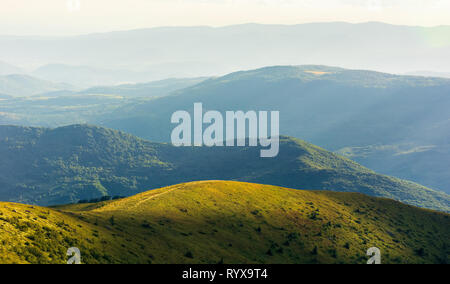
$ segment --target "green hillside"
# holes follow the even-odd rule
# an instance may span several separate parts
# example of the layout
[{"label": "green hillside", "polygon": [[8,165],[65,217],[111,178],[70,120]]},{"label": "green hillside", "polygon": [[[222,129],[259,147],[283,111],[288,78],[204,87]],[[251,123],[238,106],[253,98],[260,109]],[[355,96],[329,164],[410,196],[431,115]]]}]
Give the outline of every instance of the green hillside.
[{"label": "green hillside", "polygon": [[53,209],[9,203],[0,203],[0,263],[66,263],[65,253],[70,246],[80,248],[83,263],[302,263],[352,263],[365,264],[367,260],[366,252],[369,247],[378,247],[381,251],[382,263],[449,263],[450,250],[450,219],[448,214],[421,209],[390,200],[370,197],[360,194],[293,190],[270,186],[232,182],[208,181],[182,184],[143,193],[129,198],[95,204],[60,206]]},{"label": "green hillside", "polygon": [[203,180],[231,180],[260,183],[295,188],[365,193],[369,195],[390,198],[414,205],[450,212],[450,196],[407,181],[377,174],[349,160],[297,139],[286,137],[281,138],[279,155],[273,159],[260,158],[260,147],[174,147],[168,144],[152,143],[118,131],[92,126],[76,125],[55,129],[0,126],[0,200],[30,204],[49,205],[75,203],[81,200],[96,198],[104,196],[128,196],[151,189],[185,182]]}]

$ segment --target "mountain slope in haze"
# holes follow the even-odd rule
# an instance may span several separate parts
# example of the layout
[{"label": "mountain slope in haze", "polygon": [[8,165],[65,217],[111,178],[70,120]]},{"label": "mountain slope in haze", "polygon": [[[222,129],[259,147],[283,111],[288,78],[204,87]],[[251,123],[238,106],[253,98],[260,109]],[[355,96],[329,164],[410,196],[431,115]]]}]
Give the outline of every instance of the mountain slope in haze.
[{"label": "mountain slope in haze", "polygon": [[113,71],[85,66],[72,66],[61,64],[47,64],[49,65],[42,66],[33,71],[32,75],[43,80],[63,83],[67,83],[78,86],[82,88],[88,88],[93,86],[115,84],[128,81],[129,77],[126,71]]},{"label": "mountain slope in haze", "polygon": [[177,90],[192,86],[205,80],[207,78],[175,78],[158,81],[150,82],[139,84],[127,84],[115,86],[99,86],[80,91],[72,90],[59,90],[40,93],[36,96],[15,98],[4,95],[0,93],[0,124],[5,125],[42,126],[43,127],[55,127],[88,122],[94,120],[99,116],[108,115],[116,109],[120,107],[124,107],[168,95]]},{"label": "mountain slope in haze", "polygon": [[[230,110],[280,110],[280,132],[301,137],[333,150],[352,145],[390,143],[401,141],[436,142],[445,143],[448,135],[441,132],[447,126],[448,113],[444,111],[450,104],[450,79],[403,76],[360,70],[350,70],[333,67],[311,65],[313,66],[277,66],[248,71],[237,72],[218,78],[207,80],[199,84],[179,91],[171,96],[137,105],[133,109],[127,108],[123,113],[119,110],[108,117],[100,117],[106,125],[122,129],[144,138],[165,142],[169,141],[173,127],[170,123],[173,112],[181,109],[191,111],[195,102],[202,102],[205,110],[217,110],[223,112]],[[134,123],[139,123],[133,128]]]},{"label": "mountain slope in haze", "polygon": [[336,151],[336,153],[359,163],[379,173],[400,177],[404,179],[418,181],[422,184],[429,185],[433,188],[443,189],[441,190],[448,192],[448,182],[450,179],[450,173],[448,169],[450,158],[450,144],[444,145],[427,145],[419,146],[409,143],[388,145],[374,145],[362,147],[346,147]]},{"label": "mountain slope in haze", "polygon": [[0,37],[1,52],[7,55],[11,62],[17,62],[23,65],[31,61],[42,65],[56,62],[71,65],[87,65],[110,69],[156,69],[154,74],[163,73],[172,75],[164,77],[192,77],[224,74],[238,70],[249,69],[272,65],[299,64],[323,64],[355,68],[363,68],[403,73],[416,70],[440,70],[449,71],[450,55],[448,47],[450,46],[450,27],[420,27],[398,26],[374,22],[357,24],[333,22],[292,25],[268,25],[248,24],[213,28],[209,27],[164,27],[67,37]]},{"label": "mountain slope in haze", "polygon": [[7,75],[16,74],[20,74],[24,73],[24,71],[17,67],[9,64],[5,62],[0,61],[0,76]]},{"label": "mountain slope in haze", "polygon": [[[154,141],[168,142],[170,138],[170,133],[174,126],[170,124],[172,114],[179,109],[192,112],[194,102],[202,102],[204,110],[217,110],[223,112],[230,110],[280,110],[280,133],[304,139],[332,151],[338,151],[344,148],[370,147],[371,149],[392,148],[407,144],[412,149],[432,146],[442,154],[433,166],[420,156],[414,156],[406,160],[399,159],[397,168],[387,171],[392,163],[387,161],[397,159],[394,155],[373,169],[391,175],[399,174],[400,178],[407,178],[450,193],[450,176],[445,174],[433,179],[428,178],[434,173],[442,171],[440,165],[450,160],[449,146],[450,136],[450,79],[403,76],[360,70],[351,70],[322,66],[277,66],[235,73],[209,80],[178,92],[172,96],[117,110],[109,116],[102,116],[93,122],[117,129]],[[385,153],[374,151],[366,158],[357,159],[366,167],[375,164],[370,161]],[[410,165],[418,165],[423,171],[415,171]]]},{"label": "mountain slope in haze", "polygon": [[168,144],[152,143],[121,132],[103,128],[80,125],[74,125],[55,129],[0,126],[0,200],[45,205],[70,203],[102,196],[128,196],[150,189],[184,182],[200,180],[235,180],[268,184],[294,188],[356,192],[395,199],[411,204],[450,212],[450,196],[424,187],[417,184],[377,174],[349,160],[297,139],[286,137],[281,138],[279,155],[273,159],[260,158],[260,147],[175,147]]},{"label": "mountain slope in haze", "polygon": [[[84,88],[90,88],[94,87],[93,91],[101,90],[96,86],[106,86],[103,88],[110,88],[112,92],[116,92],[120,89],[122,95],[136,95],[136,91],[141,96],[145,95],[135,90],[131,84],[137,84],[136,89],[142,89],[147,87],[151,87],[155,88],[162,87],[170,83],[174,84],[174,88],[178,89],[192,85],[201,81],[196,81],[191,84],[190,80],[199,80],[197,79],[165,79],[170,78],[179,77],[183,74],[178,72],[175,67],[171,74],[160,70],[155,65],[154,70],[147,68],[149,70],[134,71],[119,69],[111,69],[99,68],[88,66],[76,66],[61,64],[49,64],[39,68],[32,72],[32,75],[40,79],[56,82],[62,82],[67,83]],[[149,81],[162,80],[151,85],[147,85]],[[128,90],[130,93],[123,92]],[[117,85],[121,85],[119,88]],[[124,85],[129,84],[130,86]]]},{"label": "mountain slope in haze", "polygon": [[146,83],[132,84],[124,84],[116,86],[99,86],[90,88],[78,93],[85,94],[102,94],[119,95],[127,97],[142,97],[151,98],[165,96],[175,91],[189,87],[197,84],[207,79],[207,78],[175,78],[171,79],[167,79],[159,81],[154,81]]},{"label": "mountain slope in haze", "polygon": [[437,77],[446,78],[450,78],[450,72],[445,72],[427,71],[415,71],[413,72],[409,72],[405,75],[419,76],[430,77]]},{"label": "mountain slope in haze", "polygon": [[38,95],[30,97],[12,97],[6,98],[0,101],[0,117],[5,118],[0,120],[0,124],[5,125],[17,125],[30,126],[53,127],[82,123],[86,123],[98,116],[103,114],[105,115],[120,107],[123,107],[133,101],[142,100],[146,98],[127,98],[119,95],[105,94],[82,94],[75,91],[61,90],[63,91],[57,91],[42,93]]},{"label": "mountain slope in haze", "polygon": [[305,191],[261,185],[234,182],[207,181],[182,184],[143,193],[129,198],[101,203],[60,206],[52,209],[8,203],[0,203],[0,240],[4,245],[0,246],[0,263],[66,263],[66,249],[74,246],[80,249],[82,263],[233,263],[350,263],[365,264],[367,260],[366,252],[369,247],[378,247],[381,251],[382,263],[449,263],[450,218],[448,214],[421,209],[390,200],[375,198],[353,193]]},{"label": "mountain slope in haze", "polygon": [[26,75],[15,74],[13,75],[0,76],[0,92],[14,97],[23,97],[36,95],[42,93],[53,91],[62,90],[72,90],[75,88],[70,85],[62,83],[55,83],[39,79]]},{"label": "mountain slope in haze", "polygon": [[[194,79],[209,76],[216,73],[209,64],[194,62],[180,62],[178,63],[169,63],[152,65],[141,68],[138,70],[131,70],[113,67],[98,68],[89,65],[81,66],[62,64],[48,64],[40,67],[31,73],[34,76],[41,79],[56,82],[65,82],[83,88],[95,88],[99,86],[112,86],[138,84],[145,84],[149,82],[162,81],[159,83],[169,83],[164,80],[176,80],[171,78],[180,78],[181,81],[190,78]],[[187,86],[192,84],[185,84]]]}]

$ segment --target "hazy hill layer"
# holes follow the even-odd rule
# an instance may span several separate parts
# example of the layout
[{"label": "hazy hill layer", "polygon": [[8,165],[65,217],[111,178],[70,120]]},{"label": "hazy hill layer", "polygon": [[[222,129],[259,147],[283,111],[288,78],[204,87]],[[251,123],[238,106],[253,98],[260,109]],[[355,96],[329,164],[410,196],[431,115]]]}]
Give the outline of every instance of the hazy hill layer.
[{"label": "hazy hill layer", "polygon": [[0,101],[0,124],[5,125],[39,126],[42,127],[55,127],[65,125],[85,123],[103,114],[105,115],[120,107],[122,108],[133,100],[119,95],[103,94],[79,94],[75,92],[62,90],[50,92],[30,97],[7,97]]},{"label": "hazy hill layer", "polygon": [[0,76],[3,75],[20,74],[24,72],[24,71],[17,67],[9,64],[5,62],[1,61],[0,62]]},{"label": "hazy hill layer", "polygon": [[449,72],[445,72],[427,71],[415,71],[413,72],[409,72],[406,74],[405,75],[421,76],[428,77],[437,77],[446,78],[450,78],[450,74]]},{"label": "hazy hill layer", "polygon": [[[392,75],[377,72],[345,69],[322,66],[278,66],[249,71],[233,73],[223,77],[209,80],[181,91],[175,95],[118,110],[109,116],[102,116],[96,122],[154,141],[169,141],[170,133],[174,126],[170,124],[171,115],[179,109],[191,111],[195,102],[202,102],[205,110],[218,110],[222,112],[230,110],[280,110],[280,123],[281,133],[295,137],[299,137],[332,151],[350,148],[356,153],[358,148],[371,148],[364,156],[358,155],[352,156],[360,163],[382,173],[413,180],[439,190],[450,192],[450,174],[442,170],[441,164],[450,162],[449,142],[450,134],[450,83],[449,79]],[[429,163],[427,157],[429,149],[433,149],[439,153],[435,163]],[[387,155],[382,150],[387,148],[402,150],[391,152],[385,160],[379,157]],[[421,149],[422,155],[416,155],[416,149]],[[441,173],[435,179],[435,173]]]},{"label": "hazy hill layer", "polygon": [[0,94],[0,99],[8,99],[12,97],[4,94]]},{"label": "hazy hill layer", "polygon": [[[158,74],[158,70],[139,71],[120,70],[122,69],[115,70],[105,69],[86,66],[76,66],[60,64],[50,64],[41,67],[32,72],[32,75],[42,79],[57,82],[63,82],[85,88],[101,86],[114,86],[126,84],[142,83],[143,84],[150,81],[157,80],[166,79],[167,81],[158,82],[160,87],[164,84],[172,83],[175,88],[178,82],[179,88],[194,84],[188,84],[188,79],[181,80],[167,79],[173,76],[180,76],[176,69],[171,72],[173,73]],[[133,86],[128,86],[128,91],[132,91],[127,95],[133,95]],[[152,86],[138,86],[141,87],[155,87],[159,86],[155,84]],[[122,86],[118,89],[124,90],[126,86]]]},{"label": "hazy hill layer", "polygon": [[0,93],[0,124],[5,125],[13,125],[53,127],[90,122],[103,115],[107,116],[116,109],[120,107],[122,108],[128,105],[135,105],[141,102],[148,101],[158,97],[166,96],[177,90],[197,84],[207,78],[180,78],[137,84],[126,84],[115,86],[99,86],[80,91],[60,90],[47,91],[31,97],[12,97],[4,95]]},{"label": "hazy hill layer", "polygon": [[0,92],[11,96],[18,97],[23,97],[36,95],[42,93],[60,90],[71,90],[75,88],[71,85],[60,83],[55,83],[39,79],[26,75],[13,74],[15,75],[10,75],[0,76]]},{"label": "hazy hill layer", "polygon": [[126,97],[139,97],[152,98],[165,96],[170,94],[175,91],[189,87],[197,84],[207,79],[208,78],[180,78],[178,79],[175,78],[171,79],[167,79],[158,81],[154,81],[145,83],[131,84],[123,84],[116,86],[99,86],[90,88],[80,92],[82,94],[99,94],[120,95]]},{"label": "hazy hill layer", "polygon": [[353,193],[315,192],[244,183],[209,181],[183,184],[143,193],[129,198],[105,203],[65,206],[52,209],[7,203],[0,204],[0,263],[65,263],[67,249],[74,246],[80,248],[83,263],[311,263],[354,263],[365,264],[367,260],[366,252],[369,247],[378,247],[381,251],[382,263],[449,263],[450,215],[408,206],[391,200],[375,198]]},{"label": "hazy hill layer", "polygon": [[49,65],[42,66],[33,71],[32,75],[40,79],[58,82],[63,82],[86,88],[102,85],[112,85],[129,82],[134,82],[135,76],[131,75],[132,72],[120,70],[110,70],[85,66],[75,66],[60,64],[47,64]]},{"label": "hazy hill layer", "polygon": [[168,98],[154,101],[153,98],[170,94],[174,90],[198,83],[197,79],[175,79],[141,84],[91,88],[78,94],[65,91],[59,91],[42,94],[43,98],[1,100],[0,109],[0,124],[8,124],[53,127],[86,122],[99,124],[124,131],[152,141],[168,142],[174,126],[170,124],[170,117],[174,111],[182,109],[191,110],[194,102],[203,102],[205,109],[225,110],[246,110],[265,109],[280,110],[282,133],[307,140],[326,149],[340,153],[380,173],[414,181],[432,188],[450,193],[450,172],[444,167],[450,160],[450,118],[448,112],[450,105],[450,79],[390,75],[370,71],[352,70],[314,65],[310,66],[279,66],[230,74],[226,76],[208,80],[198,85],[187,88]]},{"label": "hazy hill layer", "polygon": [[121,132],[103,128],[79,125],[53,129],[0,126],[0,200],[44,205],[69,203],[104,196],[127,196],[151,189],[183,182],[202,180],[235,180],[268,184],[296,188],[353,192],[359,192],[374,196],[387,197],[411,204],[450,212],[450,199],[448,195],[431,190],[417,184],[377,174],[349,160],[297,139],[286,137],[281,138],[279,155],[273,159],[260,158],[260,147],[174,147],[168,144],[152,143]]},{"label": "hazy hill layer", "polygon": [[267,25],[249,24],[214,28],[210,27],[164,27],[67,37],[0,37],[0,45],[11,63],[25,65],[32,62],[44,65],[55,62],[72,65],[87,65],[109,69],[128,69],[153,70],[154,76],[166,75],[166,77],[208,76],[218,74],[224,74],[234,71],[272,65],[297,64],[322,64],[396,72],[405,72],[419,70],[449,71],[450,56],[448,48],[450,44],[450,27],[419,27],[397,26],[380,23],[369,23],[355,24],[332,22],[295,25]]},{"label": "hazy hill layer", "polygon": [[332,67],[311,65],[313,66],[278,66],[233,73],[219,78],[211,79],[158,100],[144,103],[113,113],[109,119],[102,117],[106,124],[127,130],[142,137],[160,141],[168,141],[173,127],[170,123],[172,113],[178,109],[192,110],[194,102],[202,102],[205,110],[218,110],[223,112],[229,110],[280,110],[280,132],[310,140],[332,150],[350,146],[395,143],[401,141],[423,143],[443,143],[448,142],[447,128],[448,112],[444,111],[450,106],[450,79],[403,76],[360,70],[350,70]]}]

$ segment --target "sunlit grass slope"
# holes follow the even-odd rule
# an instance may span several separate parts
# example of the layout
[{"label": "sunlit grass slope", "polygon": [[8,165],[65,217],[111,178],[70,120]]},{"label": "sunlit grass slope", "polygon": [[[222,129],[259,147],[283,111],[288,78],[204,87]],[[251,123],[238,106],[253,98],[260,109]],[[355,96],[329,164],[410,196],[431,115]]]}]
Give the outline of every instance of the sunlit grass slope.
[{"label": "sunlit grass slope", "polygon": [[74,246],[81,249],[83,263],[358,263],[367,262],[366,250],[374,246],[381,249],[383,263],[440,263],[449,261],[450,249],[450,215],[414,207],[390,200],[371,197],[362,194],[315,191],[304,191],[256,184],[216,181],[205,181],[178,185],[146,192],[129,198],[101,203],[62,206],[51,209],[10,203],[0,203],[0,263],[26,262],[65,263],[67,248]]}]

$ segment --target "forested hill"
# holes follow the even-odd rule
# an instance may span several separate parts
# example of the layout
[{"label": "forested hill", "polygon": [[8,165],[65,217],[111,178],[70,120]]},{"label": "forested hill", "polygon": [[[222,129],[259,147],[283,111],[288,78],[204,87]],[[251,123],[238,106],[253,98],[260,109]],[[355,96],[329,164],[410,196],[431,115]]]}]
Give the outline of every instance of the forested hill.
[{"label": "forested hill", "polygon": [[282,137],[280,143],[280,153],[275,159],[260,158],[260,147],[174,147],[169,144],[152,143],[118,131],[92,126],[74,125],[55,129],[0,126],[0,200],[43,205],[65,204],[103,196],[128,196],[151,189],[183,182],[203,180],[233,180],[260,183],[302,189],[358,192],[370,195],[390,198],[414,205],[446,211],[450,211],[450,196],[407,181],[377,174],[351,161],[295,138]]}]

